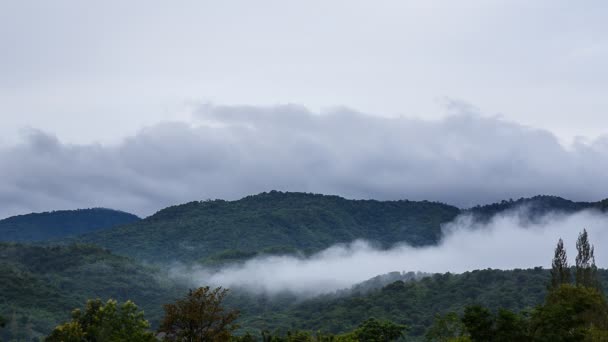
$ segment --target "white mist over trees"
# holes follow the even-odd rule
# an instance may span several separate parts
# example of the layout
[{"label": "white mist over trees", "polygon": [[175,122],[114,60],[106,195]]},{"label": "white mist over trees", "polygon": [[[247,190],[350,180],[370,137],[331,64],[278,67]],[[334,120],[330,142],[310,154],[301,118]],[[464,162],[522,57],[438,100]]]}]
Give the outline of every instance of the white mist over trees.
[{"label": "white mist over trees", "polygon": [[[251,259],[243,263],[225,267],[219,270],[177,267],[173,269],[174,276],[190,281],[195,284],[207,284],[246,289],[253,292],[274,294],[286,291],[306,296],[342,289],[380,274],[396,271],[453,272],[457,273],[479,269],[491,268],[500,269],[529,268],[540,266],[546,268],[552,266],[546,256],[551,254],[556,240],[561,237],[568,243],[572,243],[571,250],[575,250],[574,242],[581,227],[587,227],[587,232],[597,244],[608,245],[608,233],[604,230],[608,222],[608,215],[593,211],[582,211],[569,215],[551,213],[531,222],[520,211],[516,210],[494,216],[488,223],[480,223],[470,216],[461,216],[444,227],[445,236],[437,246],[417,247],[399,244],[389,250],[381,250],[364,241],[357,241],[350,244],[334,246],[309,257],[287,256],[272,256]],[[599,267],[608,265],[608,255],[598,255]]]}]

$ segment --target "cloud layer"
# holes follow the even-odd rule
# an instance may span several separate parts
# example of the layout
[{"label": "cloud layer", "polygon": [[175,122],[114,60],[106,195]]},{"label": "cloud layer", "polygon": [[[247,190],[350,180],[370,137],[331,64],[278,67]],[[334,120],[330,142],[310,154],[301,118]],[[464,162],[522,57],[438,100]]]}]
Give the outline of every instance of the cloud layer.
[{"label": "cloud layer", "polygon": [[466,207],[475,204],[538,194],[554,194],[577,200],[596,200],[607,197],[608,138],[586,142],[577,142],[565,149],[549,131],[530,128],[495,117],[484,117],[464,109],[444,119],[431,121],[402,118],[386,118],[358,113],[347,109],[336,109],[326,113],[313,113],[302,107],[289,105],[273,107],[241,107],[203,106],[197,110],[195,124],[168,122],[151,126],[115,145],[84,145],[66,144],[46,132],[30,130],[21,144],[0,147],[0,216],[43,210],[97,206],[116,208],[146,216],[167,205],[209,198],[237,199],[242,196],[269,190],[300,191],[335,194],[353,198],[436,200]]},{"label": "cloud layer", "polygon": [[553,250],[558,239],[563,237],[571,264],[576,256],[575,242],[578,234],[585,227],[588,231],[590,240],[596,247],[596,262],[599,267],[608,267],[608,254],[601,246],[608,246],[608,233],[605,228],[608,223],[608,216],[592,211],[583,211],[571,215],[549,214],[532,223],[525,220],[526,215],[514,212],[497,215],[488,223],[480,224],[468,216],[461,216],[445,226],[445,237],[439,245],[417,248],[401,244],[389,250],[379,250],[362,241],[332,247],[308,258],[289,256],[277,256],[256,258],[239,265],[230,266],[218,271],[199,269],[173,268],[174,275],[198,285],[209,284],[240,288],[255,292],[272,294],[288,292],[300,295],[312,295],[345,288],[378,275],[394,271],[453,272],[458,273],[471,270],[488,268],[503,269],[542,267],[550,267]]}]

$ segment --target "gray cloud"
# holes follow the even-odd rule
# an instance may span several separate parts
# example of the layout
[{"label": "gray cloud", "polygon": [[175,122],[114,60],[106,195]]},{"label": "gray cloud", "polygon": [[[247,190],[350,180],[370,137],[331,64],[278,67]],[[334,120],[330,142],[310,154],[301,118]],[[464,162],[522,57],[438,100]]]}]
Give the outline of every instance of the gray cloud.
[{"label": "gray cloud", "polygon": [[197,110],[195,123],[168,122],[150,126],[114,145],[88,144],[67,144],[45,132],[29,130],[21,144],[0,147],[0,216],[32,211],[95,206],[112,207],[147,215],[165,206],[186,201],[213,198],[236,199],[242,196],[269,190],[302,191],[341,195],[352,198],[436,200],[467,207],[474,204],[538,194],[554,194],[577,200],[595,200],[607,197],[608,185],[605,174],[608,164],[608,138],[562,146],[552,133],[500,119],[462,111],[436,121],[372,116],[341,108],[325,113],[313,113],[303,107],[291,105],[274,107],[218,106],[206,105]]},{"label": "gray cloud", "polygon": [[[531,224],[519,210],[498,215],[487,223],[479,223],[469,216],[461,216],[444,227],[445,236],[438,245],[417,248],[402,244],[388,250],[378,250],[362,240],[344,245],[336,245],[308,258],[289,256],[275,256],[255,258],[242,264],[229,266],[217,271],[208,270],[203,268],[173,267],[170,274],[177,279],[198,285],[205,284],[218,285],[272,294],[287,292],[302,295],[312,295],[347,288],[377,275],[396,271],[400,272],[419,271],[435,273],[451,272],[456,273],[478,269],[492,268],[499,269],[530,268],[538,266],[549,267],[557,239],[563,238],[571,263],[576,255],[575,243],[578,233],[586,227],[592,243],[596,246],[605,246],[608,242],[608,235],[605,229],[608,219],[606,215],[591,211],[583,211],[569,215],[550,213]],[[601,248],[595,252],[597,265],[601,267],[608,265],[608,255]]]}]

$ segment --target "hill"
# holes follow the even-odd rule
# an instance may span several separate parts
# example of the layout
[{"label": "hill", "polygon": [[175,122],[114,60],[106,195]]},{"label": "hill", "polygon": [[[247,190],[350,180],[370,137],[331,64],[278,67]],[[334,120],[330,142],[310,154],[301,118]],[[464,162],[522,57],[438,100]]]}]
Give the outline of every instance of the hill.
[{"label": "hill", "polygon": [[540,196],[507,201],[463,210],[449,205],[435,202],[401,200],[397,201],[351,200],[335,196],[271,191],[233,201],[216,200],[187,203],[166,208],[149,217],[131,224],[80,236],[77,241],[100,245],[119,254],[154,262],[188,262],[197,261],[212,265],[241,260],[262,254],[312,253],[336,244],[361,239],[373,241],[386,248],[397,242],[406,242],[415,246],[434,244],[441,238],[441,225],[452,220],[459,214],[472,214],[479,220],[487,220],[497,213],[525,207],[525,214],[533,219],[551,211],[571,212],[593,208],[604,210],[608,207],[608,201],[596,202],[575,202],[553,196]]},{"label": "hill", "polygon": [[[270,296],[260,294],[254,295],[235,289],[227,299],[226,305],[240,310],[242,314],[238,322],[242,326],[241,333],[248,331],[258,334],[263,329],[282,332],[298,329],[318,330],[337,333],[351,330],[370,316],[408,325],[410,337],[421,337],[432,323],[435,315],[452,311],[461,312],[467,304],[481,304],[495,310],[502,307],[517,311],[528,309],[542,303],[550,277],[547,269],[535,268],[524,270],[480,270],[456,274],[392,273],[378,276],[349,289],[305,300],[289,294]],[[47,334],[55,324],[67,320],[72,309],[83,305],[87,298],[115,298],[121,301],[131,299],[145,311],[146,318],[156,327],[162,314],[162,304],[172,302],[187,291],[185,285],[176,284],[168,278],[163,270],[141,264],[94,246],[78,245],[47,247],[10,243],[0,243],[0,315],[8,319],[8,327],[0,331],[0,339],[17,338],[27,340]],[[604,286],[608,285],[608,270],[598,270]]]},{"label": "hill", "polygon": [[[504,308],[518,312],[524,310],[531,309],[543,302],[550,279],[549,271],[541,268],[534,269],[498,270],[477,270],[460,274],[436,274],[418,279],[409,273],[401,274],[402,280],[398,280],[383,287],[370,290],[369,286],[358,285],[349,291],[326,295],[303,301],[287,297],[275,299],[267,298],[257,298],[257,302],[249,301],[242,297],[239,303],[243,312],[240,323],[244,329],[253,333],[265,329],[284,333],[289,330],[307,330],[337,333],[350,331],[363,321],[369,318],[387,319],[408,326],[408,336],[415,338],[421,338],[433,322],[436,314],[444,314],[451,311],[461,313],[467,305],[480,304],[494,310]],[[604,287],[608,284],[608,270],[598,270]],[[386,278],[394,278],[396,274],[388,274]],[[359,291],[362,286],[365,290]]]},{"label": "hill", "polygon": [[493,216],[500,213],[518,209],[524,209],[523,214],[528,215],[529,219],[534,220],[542,216],[551,212],[571,213],[582,210],[589,209],[594,209],[604,211],[608,210],[608,199],[597,202],[576,202],[556,196],[539,195],[529,198],[522,198],[515,200],[504,200],[500,202],[484,205],[476,206],[469,209],[463,210],[463,213],[469,213],[474,215],[478,220],[487,221]]},{"label": "hill", "polygon": [[74,308],[82,307],[88,298],[113,298],[123,301],[129,299],[134,300],[146,313],[146,317],[154,323],[158,321],[162,314],[162,305],[182,295],[185,290],[162,278],[160,269],[143,266],[125,257],[113,255],[108,251],[94,246],[78,245],[46,247],[12,243],[0,243],[0,314],[8,320],[9,324],[2,332],[17,335],[26,335],[30,338],[47,334],[56,324],[69,318],[71,312]]},{"label": "hill", "polygon": [[37,213],[15,216],[0,220],[0,241],[26,242],[52,240],[96,231],[125,224],[133,223],[140,220],[135,215],[120,211],[102,208],[68,210]]},{"label": "hill", "polygon": [[119,254],[150,261],[177,261],[185,262],[206,259],[215,259],[247,257],[260,252],[277,253],[301,252],[311,253],[341,242],[350,242],[356,239],[365,239],[377,242],[383,246],[388,246],[398,241],[405,241],[413,245],[424,245],[436,243],[441,235],[441,223],[452,220],[460,212],[459,208],[439,203],[406,201],[347,200],[341,197],[300,193],[287,193],[272,191],[234,201],[219,200],[189,203],[166,208],[151,216],[132,224],[81,236],[78,241],[100,245]]}]

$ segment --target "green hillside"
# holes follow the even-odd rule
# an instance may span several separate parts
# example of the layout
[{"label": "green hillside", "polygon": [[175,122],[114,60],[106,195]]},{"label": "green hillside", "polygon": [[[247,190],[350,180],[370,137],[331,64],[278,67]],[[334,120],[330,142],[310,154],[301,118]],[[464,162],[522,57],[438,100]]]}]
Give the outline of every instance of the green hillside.
[{"label": "green hillside", "polygon": [[138,216],[124,212],[115,210],[100,208],[95,208],[91,209],[85,209],[56,211],[15,216],[0,220],[0,241],[26,242],[50,240],[87,233],[120,225],[132,223],[139,220]]},{"label": "green hillside", "polygon": [[145,310],[147,318],[154,322],[159,320],[162,311],[161,304],[181,294],[185,290],[176,288],[161,277],[159,270],[142,266],[124,257],[114,255],[98,247],[81,245],[75,245],[56,247],[43,247],[11,243],[0,243],[0,315],[8,319],[8,327],[1,332],[20,334],[31,337],[47,334],[53,326],[69,317],[72,309],[82,306],[87,298],[115,298],[121,300],[132,299]]},{"label": "green hillside", "polygon": [[[338,333],[351,330],[370,316],[408,325],[410,336],[421,337],[433,321],[435,314],[451,311],[461,312],[466,305],[481,304],[492,309],[505,308],[518,311],[533,307],[541,303],[546,293],[549,276],[548,270],[536,268],[525,270],[482,270],[463,273],[430,275],[409,273],[392,273],[376,277],[346,290],[305,300],[289,294],[273,296],[254,294],[234,290],[227,299],[226,306],[241,310],[242,314],[238,322],[242,328],[239,333],[267,330],[283,332],[298,329],[319,330]],[[83,305],[87,298],[115,298],[121,301],[131,299],[145,311],[146,318],[156,327],[162,314],[162,304],[171,302],[186,293],[187,289],[170,281],[162,270],[142,265],[94,246],[78,245],[46,247],[0,242],[0,315],[8,319],[7,327],[0,331],[0,338],[19,337],[27,340],[47,334],[54,325],[67,319],[72,309]],[[608,282],[608,271],[600,270],[599,274],[605,286]]]},{"label": "green hillside", "polygon": [[[239,299],[244,313],[240,322],[244,329],[253,332],[263,329],[276,330],[283,333],[289,330],[308,330],[338,333],[350,331],[367,318],[386,319],[409,326],[408,333],[410,337],[421,337],[432,324],[436,314],[444,314],[451,311],[461,313],[466,305],[480,304],[494,310],[504,308],[518,312],[522,310],[531,309],[543,302],[550,279],[549,271],[539,268],[534,269],[500,270],[478,270],[461,274],[438,274],[416,280],[397,281],[376,290],[360,292],[356,290],[334,295],[325,295],[304,301],[299,301],[295,298],[286,297],[273,300],[268,298],[247,301],[246,296]],[[608,283],[608,270],[599,270],[599,275],[605,288]],[[410,275],[404,274],[403,279],[411,279]]]},{"label": "green hillside", "polygon": [[335,196],[271,191],[233,201],[216,200],[187,203],[166,208],[149,217],[134,223],[100,231],[78,237],[78,241],[102,246],[116,253],[151,262],[187,262],[198,261],[208,264],[215,264],[246,259],[261,254],[312,253],[336,244],[361,239],[373,241],[384,247],[403,241],[415,245],[435,244],[441,238],[441,225],[454,219],[460,213],[471,213],[480,220],[487,220],[497,213],[523,207],[532,219],[552,211],[572,212],[583,209],[595,208],[605,210],[608,202],[575,202],[553,196],[539,196],[506,201],[464,210],[437,202],[400,200],[396,201],[350,200]]},{"label": "green hillside", "polygon": [[401,240],[416,245],[434,244],[441,236],[441,223],[450,221],[460,212],[458,208],[440,203],[405,201],[348,200],[340,197],[299,193],[285,193],[273,191],[233,201],[220,200],[189,203],[166,208],[151,216],[136,223],[90,234],[80,237],[79,241],[100,245],[117,253],[148,261],[161,262],[178,260],[184,262],[206,259],[214,260],[241,256],[246,257],[262,251],[284,253],[297,250],[306,253],[317,251],[337,243],[362,239],[373,240],[386,247]]}]

